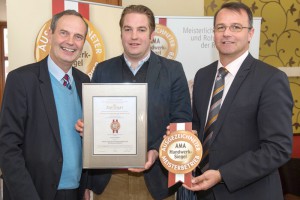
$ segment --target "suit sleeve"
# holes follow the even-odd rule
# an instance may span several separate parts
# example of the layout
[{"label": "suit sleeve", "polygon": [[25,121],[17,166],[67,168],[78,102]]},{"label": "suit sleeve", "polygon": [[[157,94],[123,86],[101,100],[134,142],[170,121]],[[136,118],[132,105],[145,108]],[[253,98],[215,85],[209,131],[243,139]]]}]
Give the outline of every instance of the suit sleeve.
[{"label": "suit sleeve", "polygon": [[271,75],[262,90],[259,102],[257,106],[257,132],[251,133],[254,135],[258,135],[259,144],[257,148],[253,148],[253,150],[245,152],[235,159],[227,163],[220,167],[220,171],[223,179],[229,191],[233,192],[259,180],[275,171],[290,158],[292,143],[292,109],[293,103],[288,80],[286,76],[283,72],[275,71],[277,72]]},{"label": "suit sleeve", "polygon": [[6,82],[6,85],[3,98],[2,109],[0,119],[0,164],[4,182],[8,189],[11,199],[25,199],[36,200],[40,199],[38,195],[30,175],[26,168],[26,164],[23,156],[22,147],[24,145],[23,141],[25,137],[24,133],[26,128],[25,125],[27,117],[27,94],[23,83],[22,82],[22,76],[14,72],[8,75]]}]

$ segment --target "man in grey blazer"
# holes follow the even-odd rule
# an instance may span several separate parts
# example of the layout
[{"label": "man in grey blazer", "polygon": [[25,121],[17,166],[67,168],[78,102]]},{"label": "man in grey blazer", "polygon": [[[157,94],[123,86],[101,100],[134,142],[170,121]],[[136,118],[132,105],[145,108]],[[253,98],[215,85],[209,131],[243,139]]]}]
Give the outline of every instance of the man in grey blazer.
[{"label": "man in grey blazer", "polygon": [[[192,120],[189,91],[186,78],[181,63],[158,56],[150,50],[150,44],[154,36],[155,24],[154,15],[150,9],[141,5],[133,5],[125,8],[120,19],[121,37],[124,50],[124,54],[100,63],[95,70],[93,75],[92,82],[99,83],[148,83],[148,158],[143,169],[129,169],[129,171],[137,173],[143,172],[146,185],[149,191],[154,199],[163,199],[174,193],[176,188],[168,189],[167,182],[167,172],[161,164],[158,158],[158,150],[163,138],[165,131],[167,125],[172,122],[189,122]],[[109,178],[110,170],[94,170],[90,188],[97,193],[101,193],[105,186],[104,182]],[[104,173],[107,175],[105,179]]]},{"label": "man in grey blazer", "polygon": [[4,187],[3,195],[5,200],[75,200],[79,199],[78,195],[82,169],[81,138],[74,128],[74,124],[81,115],[81,95],[82,83],[89,82],[89,77],[77,69],[72,68],[72,64],[78,58],[82,51],[88,27],[81,15],[73,10],[67,10],[53,16],[49,38],[51,46],[49,56],[39,62],[24,66],[10,72],[7,78],[0,118],[0,165],[2,172]]},{"label": "man in grey blazer", "polygon": [[252,57],[248,50],[250,42],[254,32],[252,25],[252,12],[245,4],[235,2],[224,4],[214,17],[214,41],[219,52],[219,60],[199,70],[195,76],[193,92],[193,128],[199,133],[199,137],[202,141],[211,102],[212,92],[218,68],[225,67],[229,73],[225,76],[225,83],[222,100],[222,104],[208,142],[208,166],[208,170],[198,169],[198,176],[192,180],[193,184],[190,189],[196,191],[199,199],[234,200],[282,200],[283,196],[278,168],[289,160],[292,148],[292,112],[293,102],[287,76],[283,72]]}]

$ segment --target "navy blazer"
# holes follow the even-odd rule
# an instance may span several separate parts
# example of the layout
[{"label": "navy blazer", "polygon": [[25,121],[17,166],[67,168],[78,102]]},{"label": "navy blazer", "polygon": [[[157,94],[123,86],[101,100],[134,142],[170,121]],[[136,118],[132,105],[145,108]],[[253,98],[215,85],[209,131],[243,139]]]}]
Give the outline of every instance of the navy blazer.
[{"label": "navy blazer", "polygon": [[[48,68],[46,56],[42,61],[19,68],[9,73],[6,81],[6,85],[3,98],[2,109],[0,119],[0,166],[3,174],[5,199],[40,200],[38,199],[49,200],[54,199],[61,175],[63,158],[57,113]],[[74,67],[72,72],[78,94],[81,100],[82,83],[89,82],[89,77]]]},{"label": "navy blazer", "polygon": [[[220,170],[224,184],[218,184],[212,189],[216,199],[245,200],[282,200],[283,196],[280,179],[278,172],[278,168],[289,160],[292,148],[292,112],[293,102],[288,80],[285,73],[254,58],[249,54],[241,66],[229,90],[221,107],[212,139],[209,157],[210,169]],[[195,77],[193,89],[193,128],[198,131],[201,140],[203,137],[204,129],[209,101],[215,76],[217,69],[217,61],[203,68],[198,71]]]},{"label": "navy blazer", "polygon": [[[173,122],[191,122],[192,118],[189,92],[186,78],[181,63],[161,57],[152,52],[151,51],[146,79],[146,83],[148,83],[148,150],[154,149],[158,150],[166,131],[166,126]],[[175,190],[168,190],[167,183],[167,172],[158,160],[157,160],[151,168],[144,173],[145,180],[147,187],[154,199],[163,199],[175,192]],[[103,62],[98,65],[93,75],[92,82],[99,83],[122,83],[123,79],[122,74],[122,55]],[[97,184],[93,178],[94,185],[89,186],[97,193],[101,193],[106,185],[102,183],[108,180],[110,176],[110,169],[103,173],[106,177],[99,175],[101,174],[101,170],[97,170],[91,173],[99,174]],[[99,188],[95,185],[100,185]]]}]

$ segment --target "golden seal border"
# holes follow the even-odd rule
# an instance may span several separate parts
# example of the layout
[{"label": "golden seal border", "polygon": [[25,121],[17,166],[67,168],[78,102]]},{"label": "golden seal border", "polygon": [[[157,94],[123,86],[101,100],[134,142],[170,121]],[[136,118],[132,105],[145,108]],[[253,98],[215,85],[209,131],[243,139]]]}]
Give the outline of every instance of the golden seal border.
[{"label": "golden seal border", "polygon": [[164,39],[167,43],[168,47],[164,53],[158,54],[161,56],[166,57],[166,58],[175,60],[177,56],[178,46],[178,44],[176,36],[169,27],[166,26],[161,24],[156,24],[154,40],[152,43],[151,46],[151,50],[155,52],[160,51],[156,48],[163,50],[164,50],[163,46],[159,47],[158,48],[156,44],[154,41],[159,40],[159,38]]},{"label": "golden seal border", "polygon": [[[162,164],[168,171],[173,173],[176,174],[185,174],[192,171],[197,167],[201,160],[202,154],[202,147],[201,143],[196,135],[190,131],[183,130],[179,130],[173,132],[168,136],[164,139],[160,146],[159,153],[159,158]],[[183,159],[183,161],[180,161],[172,159],[169,154],[171,152],[176,152],[174,151],[180,152],[184,154],[188,154],[187,159]],[[174,146],[179,145],[185,145],[190,147],[193,149],[185,148],[185,150],[176,150],[172,149]],[[188,152],[183,152],[186,151]]]}]

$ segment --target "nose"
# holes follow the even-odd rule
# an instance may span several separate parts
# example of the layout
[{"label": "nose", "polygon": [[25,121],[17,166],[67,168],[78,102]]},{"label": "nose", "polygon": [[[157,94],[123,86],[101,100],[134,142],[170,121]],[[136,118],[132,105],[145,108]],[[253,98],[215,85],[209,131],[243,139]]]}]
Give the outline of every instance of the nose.
[{"label": "nose", "polygon": [[224,36],[229,36],[231,33],[230,29],[228,28],[230,27],[225,27],[225,31],[223,33]]},{"label": "nose", "polygon": [[133,30],[131,36],[132,39],[136,39],[137,38],[137,34],[138,34],[136,30]]},{"label": "nose", "polygon": [[67,41],[68,44],[73,45],[75,40],[75,37],[73,36],[69,36],[66,41]]}]

